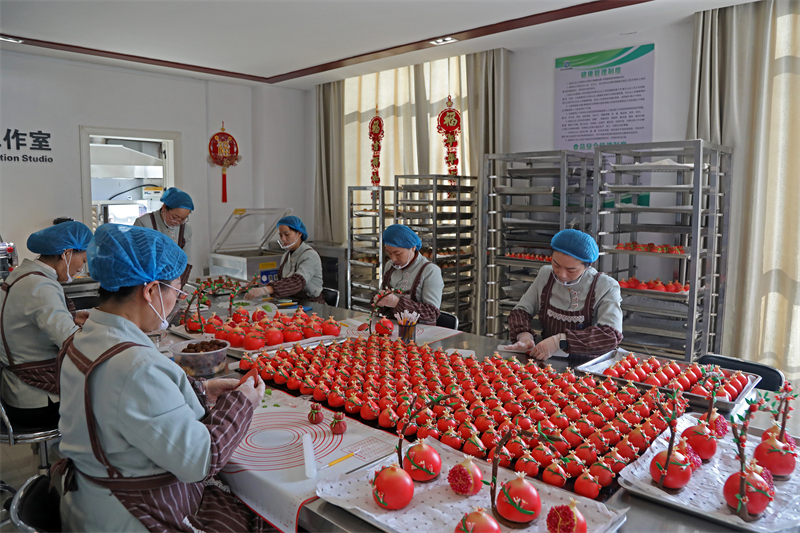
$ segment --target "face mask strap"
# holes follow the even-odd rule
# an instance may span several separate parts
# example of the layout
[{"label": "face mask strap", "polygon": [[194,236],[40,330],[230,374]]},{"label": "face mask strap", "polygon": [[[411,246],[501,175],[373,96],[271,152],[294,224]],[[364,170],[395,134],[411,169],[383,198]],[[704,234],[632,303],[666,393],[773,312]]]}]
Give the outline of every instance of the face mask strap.
[{"label": "face mask strap", "polygon": [[[70,250],[70,255],[69,259],[64,258],[64,259],[66,263],[66,272],[67,278],[66,283],[71,283],[73,280],[72,276],[71,276],[69,271],[70,271],[71,258],[72,258],[74,252]],[[66,253],[66,249],[64,253],[65,255]]]},{"label": "face mask strap", "polygon": [[577,285],[581,280],[587,269],[585,269],[577,279],[572,281],[566,282],[560,280],[553,270],[552,274],[554,278],[557,282],[563,286],[567,287],[571,287]]}]

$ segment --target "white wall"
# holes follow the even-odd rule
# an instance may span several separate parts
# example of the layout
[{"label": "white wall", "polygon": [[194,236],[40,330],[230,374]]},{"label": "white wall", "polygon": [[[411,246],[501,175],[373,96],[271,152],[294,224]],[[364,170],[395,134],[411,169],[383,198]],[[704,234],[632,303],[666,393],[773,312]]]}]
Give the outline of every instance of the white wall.
[{"label": "white wall", "polygon": [[614,34],[602,39],[580,40],[555,46],[515,51],[511,54],[511,89],[510,93],[511,111],[511,151],[552,150],[554,146],[555,58],[630,46],[655,43],[655,63],[653,141],[683,140],[685,136],[689,104],[689,90],[691,78],[691,59],[693,35],[693,20],[690,16],[681,23],[654,28],[631,35]]},{"label": "white wall", "polygon": [[[29,234],[50,224],[55,216],[68,216],[82,220],[79,139],[79,126],[86,126],[181,132],[182,171],[175,184],[191,194],[196,208],[191,218],[194,235],[192,260],[198,274],[205,267],[210,244],[234,207],[291,206],[303,218],[313,209],[313,197],[306,193],[309,181],[307,156],[314,146],[304,146],[308,134],[304,92],[298,90],[204,81],[188,77],[161,75],[0,50],[0,139],[7,128],[28,132],[41,130],[51,133],[52,163],[0,162],[0,235],[19,244],[23,256],[31,257],[23,246]],[[221,203],[221,169],[207,164],[207,139],[218,130],[222,121],[239,143],[242,162],[228,171],[228,204]],[[8,150],[2,145],[0,154],[42,155],[38,152]]]},{"label": "white wall", "polygon": [[[685,139],[691,79],[691,60],[693,36],[693,19],[689,17],[680,23],[647,29],[632,35],[610,35],[602,39],[582,40],[546,47],[515,51],[511,54],[510,123],[510,152],[552,150],[554,146],[555,58],[636,45],[655,43],[655,64],[653,126],[653,141],[672,141]],[[675,274],[666,263],[657,259],[639,257],[637,277],[671,279]],[[642,223],[671,223],[668,215],[650,215],[639,216]],[[639,239],[643,242],[667,243],[668,236],[660,234],[640,234]],[[652,205],[665,204],[665,195],[651,197]]]}]

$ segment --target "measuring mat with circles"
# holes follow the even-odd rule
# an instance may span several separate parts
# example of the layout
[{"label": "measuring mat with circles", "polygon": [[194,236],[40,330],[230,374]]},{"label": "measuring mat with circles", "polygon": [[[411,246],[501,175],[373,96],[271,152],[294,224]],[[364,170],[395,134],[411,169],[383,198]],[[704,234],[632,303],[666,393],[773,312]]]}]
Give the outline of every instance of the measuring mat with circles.
[{"label": "measuring mat with circles", "polygon": [[[220,474],[221,478],[242,501],[271,524],[284,532],[296,531],[298,514],[302,505],[316,498],[315,491],[318,480],[352,471],[394,452],[398,439],[389,433],[368,426],[347,417],[347,429],[344,434],[334,435],[329,427],[334,413],[323,407],[324,422],[315,425],[308,421],[311,403],[303,398],[296,398],[277,390],[268,390],[260,407],[255,410],[250,427],[244,439]],[[316,478],[306,477],[303,445],[303,435],[310,435],[317,471]],[[353,455],[338,462],[349,454]]]}]

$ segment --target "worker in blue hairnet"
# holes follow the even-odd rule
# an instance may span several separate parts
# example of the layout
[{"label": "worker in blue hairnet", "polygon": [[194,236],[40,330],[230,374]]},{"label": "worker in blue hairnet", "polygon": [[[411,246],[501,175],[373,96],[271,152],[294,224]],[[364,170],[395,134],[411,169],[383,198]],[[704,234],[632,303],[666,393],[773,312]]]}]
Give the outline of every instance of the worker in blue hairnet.
[{"label": "worker in blue hairnet", "polygon": [[90,228],[79,222],[71,221],[46,228],[30,235],[27,242],[28,249],[39,256],[34,260],[26,259],[7,278],[0,291],[0,363],[4,367],[2,393],[2,401],[12,424],[55,426],[58,420],[59,392],[56,370],[56,357],[64,341],[78,329],[88,316],[87,312],[72,314],[60,282],[70,282],[81,273],[86,262],[86,250],[92,238]]},{"label": "worker in blue hairnet", "polygon": [[308,233],[301,219],[295,216],[287,216],[280,219],[277,224],[279,234],[278,239],[278,244],[285,252],[280,263],[277,280],[269,282],[266,286],[250,289],[245,296],[245,300],[270,295],[280,298],[290,298],[320,303],[325,303],[322,294],[323,285],[321,260],[318,253],[305,242],[308,237]]},{"label": "worker in blue hairnet", "polygon": [[406,225],[394,224],[385,229],[382,241],[390,261],[385,264],[381,290],[396,289],[402,293],[383,296],[380,293],[373,298],[373,302],[380,306],[382,313],[391,317],[404,311],[417,312],[420,316],[419,323],[435,325],[439,315],[444,285],[441,269],[436,265],[428,260],[419,252],[422,243],[420,237]]},{"label": "worker in blue hairnet", "polygon": [[256,375],[240,386],[237,379],[194,380],[156,349],[145,333],[165,327],[176,301],[188,296],[178,288],[178,280],[187,263],[186,255],[171,239],[152,229],[110,224],[100,226],[88,251],[88,262],[93,278],[100,282],[100,304],[92,312],[82,329],[65,342],[61,363],[62,415],[59,426],[62,436],[60,451],[67,459],[55,465],[64,475],[64,494],[60,514],[66,531],[251,531],[254,514],[212,478],[224,466],[247,433],[255,406],[259,405],[264,393],[264,383]]},{"label": "worker in blue hairnet", "polygon": [[[533,282],[507,318],[512,343],[507,349],[524,353],[540,360],[547,359],[559,350],[572,355],[600,355],[615,349],[622,340],[622,322],[621,297],[619,283],[609,276],[600,273],[591,266],[599,257],[599,250],[595,240],[589,235],[576,229],[566,229],[557,233],[551,240],[552,251],[551,264],[541,268]],[[542,338],[539,344],[535,342],[532,320],[538,314],[542,329]]]},{"label": "worker in blue hairnet", "polygon": [[[164,191],[160,199],[162,205],[158,212],[150,212],[136,219],[134,226],[151,228],[168,236],[186,253],[187,257],[191,260],[192,227],[187,222],[190,214],[194,211],[194,204],[189,194],[175,187],[170,187]],[[181,277],[181,288],[189,278],[192,266],[188,264],[186,270]]]}]

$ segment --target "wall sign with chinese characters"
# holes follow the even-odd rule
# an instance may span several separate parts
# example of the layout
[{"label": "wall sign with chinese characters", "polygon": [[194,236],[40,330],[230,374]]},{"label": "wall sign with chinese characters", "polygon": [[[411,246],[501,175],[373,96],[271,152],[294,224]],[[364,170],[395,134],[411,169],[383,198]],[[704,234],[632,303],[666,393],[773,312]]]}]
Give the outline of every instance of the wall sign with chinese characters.
[{"label": "wall sign with chinese characters", "polygon": [[42,130],[34,131],[21,131],[16,128],[6,128],[4,136],[0,145],[0,162],[22,162],[45,163],[51,163],[55,160],[48,155],[41,153],[51,151],[50,140],[51,134]]},{"label": "wall sign with chinese characters", "polygon": [[555,149],[590,151],[599,145],[638,143],[652,141],[654,59],[654,44],[649,44],[556,59],[555,88]]}]

